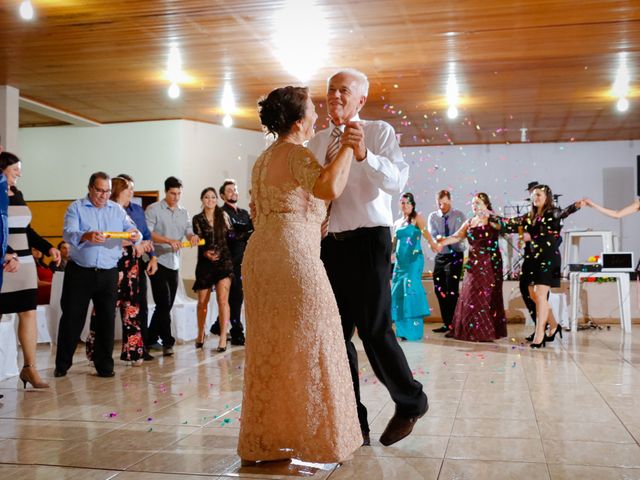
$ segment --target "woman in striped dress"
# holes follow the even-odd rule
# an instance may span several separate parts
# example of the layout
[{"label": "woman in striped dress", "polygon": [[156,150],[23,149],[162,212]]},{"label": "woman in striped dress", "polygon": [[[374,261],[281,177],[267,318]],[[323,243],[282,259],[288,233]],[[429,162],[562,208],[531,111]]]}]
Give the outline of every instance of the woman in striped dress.
[{"label": "woman in striped dress", "polygon": [[37,336],[36,311],[37,305],[37,279],[36,266],[30,248],[35,248],[44,254],[51,256],[54,263],[60,263],[60,252],[47,241],[41,237],[30,227],[31,213],[21,193],[16,187],[17,180],[21,175],[21,161],[17,156],[4,151],[0,155],[0,169],[7,179],[9,187],[9,232],[8,245],[20,264],[18,272],[5,274],[0,296],[0,314],[17,313],[19,318],[18,337],[23,351],[24,365],[20,375],[24,388],[28,382],[35,388],[48,388],[48,384],[42,381],[35,367]]}]

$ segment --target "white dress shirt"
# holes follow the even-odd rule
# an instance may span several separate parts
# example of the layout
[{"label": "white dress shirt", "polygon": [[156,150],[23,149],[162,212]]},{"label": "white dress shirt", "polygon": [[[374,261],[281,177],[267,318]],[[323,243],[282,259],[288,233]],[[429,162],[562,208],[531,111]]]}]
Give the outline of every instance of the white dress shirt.
[{"label": "white dress shirt", "polygon": [[[366,159],[360,162],[353,158],[346,187],[342,194],[332,202],[329,226],[329,232],[337,233],[364,227],[393,226],[392,195],[401,193],[408,179],[409,165],[405,162],[393,128],[387,122],[360,120],[357,115],[351,121],[359,121],[363,127],[367,152]],[[314,154],[320,163],[324,164],[327,149],[331,140],[331,131],[334,127],[332,123],[330,127],[317,133],[310,141],[308,147]]]}]

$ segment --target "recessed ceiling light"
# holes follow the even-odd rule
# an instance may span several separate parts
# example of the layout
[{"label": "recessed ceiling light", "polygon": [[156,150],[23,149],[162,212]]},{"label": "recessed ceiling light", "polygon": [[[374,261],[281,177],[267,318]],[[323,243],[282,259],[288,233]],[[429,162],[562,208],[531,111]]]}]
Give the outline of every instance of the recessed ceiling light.
[{"label": "recessed ceiling light", "polygon": [[25,20],[32,20],[34,16],[34,10],[30,0],[24,0],[20,5],[19,10],[20,16]]},{"label": "recessed ceiling light", "polygon": [[626,112],[629,108],[629,102],[625,97],[621,97],[616,103],[616,107],[619,112]]},{"label": "recessed ceiling light", "polygon": [[168,95],[171,99],[175,99],[179,97],[181,92],[179,87],[177,83],[172,83],[169,88],[168,91]]}]

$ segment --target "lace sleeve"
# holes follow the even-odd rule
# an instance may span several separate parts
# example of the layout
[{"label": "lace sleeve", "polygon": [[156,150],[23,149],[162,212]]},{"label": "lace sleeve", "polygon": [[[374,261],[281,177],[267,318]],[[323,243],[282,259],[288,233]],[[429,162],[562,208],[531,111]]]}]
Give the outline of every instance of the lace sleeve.
[{"label": "lace sleeve", "polygon": [[292,149],[289,159],[289,167],[293,176],[303,189],[311,193],[316,182],[322,170],[322,168],[312,152],[306,148],[302,147],[297,147]]},{"label": "lace sleeve", "polygon": [[558,208],[553,209],[553,215],[555,219],[564,219],[570,215],[578,211],[579,209],[580,208],[575,205],[575,203],[573,203],[569,205],[569,206],[562,210]]}]

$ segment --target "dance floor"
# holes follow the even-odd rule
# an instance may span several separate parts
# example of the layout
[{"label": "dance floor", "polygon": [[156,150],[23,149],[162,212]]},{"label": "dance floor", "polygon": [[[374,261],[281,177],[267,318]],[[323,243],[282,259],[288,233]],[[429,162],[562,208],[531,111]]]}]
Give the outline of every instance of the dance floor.
[{"label": "dance floor", "polygon": [[[0,382],[0,478],[23,479],[77,479],[158,480],[217,478],[259,478],[376,479],[640,479],[640,332],[624,336],[617,325],[608,330],[582,331],[537,352],[512,337],[493,344],[474,344],[447,340],[430,332],[424,342],[402,344],[417,379],[425,385],[430,401],[430,412],[418,423],[412,435],[391,447],[382,447],[377,440],[394,410],[388,395],[363,360],[361,371],[362,394],[371,414],[372,446],[359,448],[353,459],[341,466],[280,463],[241,468],[235,452],[240,419],[244,349],[236,346],[221,354],[215,352],[216,341],[209,339],[204,352],[196,353],[192,344],[177,347],[175,357],[161,358],[137,368],[116,361],[116,378],[97,378],[78,349],[76,363],[66,378],[53,379],[53,362],[47,347],[39,347],[39,367],[53,387],[48,391],[23,390],[16,377]],[[521,340],[525,331],[523,326],[510,326],[510,334]]]}]

